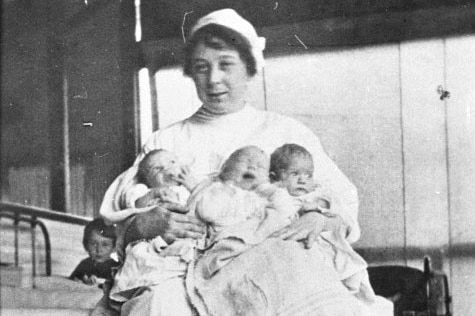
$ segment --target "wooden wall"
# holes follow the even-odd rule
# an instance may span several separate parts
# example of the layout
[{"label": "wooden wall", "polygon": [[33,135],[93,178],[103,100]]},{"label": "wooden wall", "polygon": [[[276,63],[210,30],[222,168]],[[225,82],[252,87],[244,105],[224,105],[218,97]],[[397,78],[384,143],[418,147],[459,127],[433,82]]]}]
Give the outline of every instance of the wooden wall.
[{"label": "wooden wall", "polygon": [[104,193],[113,179],[133,161],[135,154],[135,140],[134,72],[136,64],[134,45],[134,11],[133,2],[107,1],[88,6],[83,2],[67,3],[57,0],[19,1],[8,3],[2,12],[2,124],[1,141],[2,199],[22,203],[35,205],[85,216],[96,216]]}]

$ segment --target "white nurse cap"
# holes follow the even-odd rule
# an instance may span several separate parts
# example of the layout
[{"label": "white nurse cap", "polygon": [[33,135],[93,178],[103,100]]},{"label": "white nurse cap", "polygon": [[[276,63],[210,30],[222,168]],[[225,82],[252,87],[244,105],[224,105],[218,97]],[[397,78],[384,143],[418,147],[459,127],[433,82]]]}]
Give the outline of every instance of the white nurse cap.
[{"label": "white nurse cap", "polygon": [[258,36],[255,29],[251,23],[239,15],[235,10],[229,8],[215,11],[199,19],[195,25],[192,28],[190,32],[190,37],[192,37],[198,30],[207,25],[212,24],[220,25],[235,31],[247,39],[251,47],[251,51],[256,63],[256,69],[258,73],[261,71],[264,66],[264,62],[263,51],[265,47],[265,38]]}]

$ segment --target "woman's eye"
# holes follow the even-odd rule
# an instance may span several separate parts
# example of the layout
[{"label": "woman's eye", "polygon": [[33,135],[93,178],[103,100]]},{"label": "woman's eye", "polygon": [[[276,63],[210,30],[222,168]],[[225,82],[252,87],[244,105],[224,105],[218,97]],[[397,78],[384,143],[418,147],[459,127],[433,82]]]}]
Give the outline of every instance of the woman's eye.
[{"label": "woman's eye", "polygon": [[294,176],[295,177],[299,175],[299,173],[297,172],[291,172],[291,176]]},{"label": "woman's eye", "polygon": [[207,65],[203,64],[195,64],[193,67],[193,72],[196,73],[203,73],[207,72],[208,68]]},{"label": "woman's eye", "polygon": [[220,65],[222,69],[226,69],[232,67],[234,64],[231,62],[221,62]]}]

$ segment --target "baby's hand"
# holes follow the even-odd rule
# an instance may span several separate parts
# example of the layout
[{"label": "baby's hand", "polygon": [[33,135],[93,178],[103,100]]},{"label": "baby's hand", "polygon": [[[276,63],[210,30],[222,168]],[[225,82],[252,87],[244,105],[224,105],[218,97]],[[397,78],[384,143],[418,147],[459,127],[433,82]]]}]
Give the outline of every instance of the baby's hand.
[{"label": "baby's hand", "polygon": [[167,187],[163,187],[165,188],[155,188],[151,189],[151,194],[152,192],[153,197],[161,202],[172,203],[179,203],[178,194],[169,188]]},{"label": "baby's hand", "polygon": [[304,202],[303,205],[303,210],[306,211],[315,211],[315,210],[324,212],[329,210],[330,208],[330,203],[328,200],[321,198],[319,198],[315,200],[310,202]]},{"label": "baby's hand", "polygon": [[193,176],[188,166],[182,166],[179,174],[177,175],[175,180],[185,187],[190,192],[195,188],[198,183],[197,179]]}]

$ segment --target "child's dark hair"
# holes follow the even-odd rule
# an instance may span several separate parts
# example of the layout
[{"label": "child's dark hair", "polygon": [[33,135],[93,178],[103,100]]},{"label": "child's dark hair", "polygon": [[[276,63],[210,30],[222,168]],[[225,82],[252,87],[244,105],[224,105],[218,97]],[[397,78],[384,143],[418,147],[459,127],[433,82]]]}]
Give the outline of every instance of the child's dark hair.
[{"label": "child's dark hair", "polygon": [[138,169],[136,177],[137,177],[137,181],[140,183],[147,184],[147,175],[149,171],[147,167],[148,164],[151,158],[155,155],[166,150],[161,149],[155,149],[146,154],[145,156],[140,162],[138,166]]},{"label": "child's dark hair", "polygon": [[115,230],[115,226],[110,226],[105,223],[104,219],[100,218],[97,218],[87,224],[84,230],[82,243],[84,247],[87,251],[87,247],[88,241],[94,231],[99,233],[102,237],[113,239],[115,245],[116,237]]},{"label": "child's dark hair", "polygon": [[270,163],[270,177],[271,181],[277,181],[281,180],[282,173],[289,168],[291,162],[293,157],[297,155],[300,156],[308,157],[312,159],[310,152],[303,147],[299,145],[291,143],[293,144],[285,144],[277,149],[271,154]]},{"label": "child's dark hair", "polygon": [[215,39],[219,39],[223,41],[229,46],[237,50],[242,60],[245,62],[248,75],[252,77],[257,73],[256,61],[251,51],[251,46],[248,40],[244,36],[233,30],[224,26],[215,24],[209,24],[196,31],[187,43],[185,48],[184,69],[184,74],[188,76],[192,76],[192,56],[199,43],[203,42],[205,46],[216,49],[223,49],[222,45]]}]

